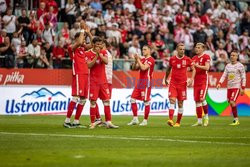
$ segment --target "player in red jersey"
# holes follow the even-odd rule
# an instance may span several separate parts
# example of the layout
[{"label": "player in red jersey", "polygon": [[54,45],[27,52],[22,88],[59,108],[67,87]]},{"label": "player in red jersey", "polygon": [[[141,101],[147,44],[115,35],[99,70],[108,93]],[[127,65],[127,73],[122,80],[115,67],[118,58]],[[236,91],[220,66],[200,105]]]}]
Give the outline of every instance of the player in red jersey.
[{"label": "player in red jersey", "polygon": [[197,55],[192,58],[194,59],[192,59],[194,63],[196,71],[196,74],[194,80],[194,99],[196,103],[196,110],[198,121],[193,125],[191,126],[202,126],[202,117],[203,111],[202,113],[203,110],[205,115],[204,118],[204,126],[208,126],[209,121],[208,116],[208,107],[205,97],[206,99],[206,96],[208,88],[208,71],[210,67],[210,56],[206,54],[203,53],[205,49],[205,45],[202,43],[197,43],[195,47],[195,51]]},{"label": "player in red jersey", "polygon": [[100,49],[102,49],[102,39],[98,37],[95,37],[92,41],[93,45],[93,49],[92,49],[84,54],[86,54],[86,59],[88,66],[90,70],[90,88],[89,93],[90,91],[90,100],[91,104],[90,109],[90,116],[91,122],[90,129],[94,129],[96,125],[95,123],[96,111],[96,102],[97,98],[100,98],[103,102],[104,106],[104,110],[107,128],[119,128],[111,122],[110,100],[110,93],[107,81],[105,70],[105,64],[109,63],[108,62],[108,59],[105,51]]},{"label": "player in red jersey", "polygon": [[[187,99],[187,86],[191,86],[195,75],[195,68],[194,68],[192,60],[188,57],[184,55],[185,51],[185,46],[182,42],[177,45],[177,55],[170,58],[169,65],[166,71],[166,74],[163,81],[163,84],[168,86],[168,84],[169,84],[169,100],[170,98],[169,116],[168,125],[171,126],[176,127],[180,127],[180,123],[183,113],[183,101]],[[178,114],[176,123],[174,125],[173,118],[175,109],[176,99],[178,100]],[[192,68],[192,75],[191,79],[188,80],[187,75],[188,68]],[[168,82],[168,77],[171,71],[171,74],[170,85]]]},{"label": "player in red jersey", "polygon": [[[101,52],[107,52],[105,53],[107,56],[108,60],[108,64],[105,65],[105,71],[107,80],[110,93],[110,99],[112,95],[112,81],[113,69],[113,65],[112,56],[110,52],[109,53],[110,44],[105,40],[103,40],[102,45],[102,49],[103,51]],[[106,126],[106,124],[104,121],[103,123],[100,115],[99,110],[97,103],[96,104],[96,117],[95,124],[101,126]]]},{"label": "player in red jersey", "polygon": [[[155,61],[153,57],[151,57],[151,50],[149,46],[145,45],[142,50],[144,58],[139,58],[139,56],[135,54],[135,62],[132,67],[132,70],[138,70],[140,71],[140,75],[139,80],[133,91],[132,95],[131,96],[131,106],[133,114],[133,118],[131,122],[127,124],[130,125],[136,125],[138,124],[141,126],[146,126],[150,110],[150,103],[151,87],[151,83],[153,71],[154,69]],[[144,101],[145,108],[144,115],[144,120],[139,124],[139,122],[137,114],[137,107],[136,100],[139,100]]]},{"label": "player in red jersey", "polygon": [[[84,106],[86,102],[86,98],[88,97],[88,68],[87,64],[85,60],[85,49],[87,49],[91,48],[91,44],[86,45],[85,40],[85,32],[92,40],[92,36],[89,29],[86,25],[84,21],[82,21],[81,24],[81,32],[77,33],[75,36],[75,43],[69,46],[68,48],[69,54],[72,60],[72,99],[69,104],[66,118],[64,123],[64,127],[68,128],[77,127],[85,127],[81,125],[80,124],[79,120]],[[73,124],[70,123],[70,120],[71,116],[76,105],[77,103],[77,107],[75,117]]]}]

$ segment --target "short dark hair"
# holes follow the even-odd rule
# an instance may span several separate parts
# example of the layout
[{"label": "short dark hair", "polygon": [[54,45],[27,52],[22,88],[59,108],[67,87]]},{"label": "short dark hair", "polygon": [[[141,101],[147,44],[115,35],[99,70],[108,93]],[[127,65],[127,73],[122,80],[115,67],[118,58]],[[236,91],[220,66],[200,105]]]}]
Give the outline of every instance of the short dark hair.
[{"label": "short dark hair", "polygon": [[79,37],[80,36],[80,32],[77,32],[74,37],[75,39]]},{"label": "short dark hair", "polygon": [[107,48],[111,46],[109,42],[108,41],[104,39],[103,42],[103,44],[104,42]]},{"label": "short dark hair", "polygon": [[150,49],[151,51],[151,47],[149,45],[146,44],[142,46],[145,47],[146,47]]},{"label": "short dark hair", "polygon": [[95,44],[98,42],[102,42],[102,39],[99,37],[94,37],[92,41],[94,45]]}]

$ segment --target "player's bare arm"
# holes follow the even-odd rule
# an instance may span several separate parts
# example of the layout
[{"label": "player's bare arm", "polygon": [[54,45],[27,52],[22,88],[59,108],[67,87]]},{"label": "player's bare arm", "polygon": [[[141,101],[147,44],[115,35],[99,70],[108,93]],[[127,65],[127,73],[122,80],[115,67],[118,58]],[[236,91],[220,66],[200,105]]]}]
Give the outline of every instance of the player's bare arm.
[{"label": "player's bare arm", "polygon": [[105,57],[101,52],[99,55],[101,59],[104,63],[104,64],[108,64],[108,57]]},{"label": "player's bare arm", "polygon": [[84,34],[81,32],[79,37],[76,41],[72,46],[73,51],[77,48],[83,44],[84,38]]},{"label": "player's bare arm", "polygon": [[194,79],[196,72],[195,68],[192,64],[191,69],[192,73],[191,77],[188,81],[187,86],[191,86],[194,80]]},{"label": "player's bare arm", "polygon": [[85,31],[90,40],[90,43],[85,45],[85,49],[88,50],[92,48],[93,47],[92,43],[93,37],[90,31],[90,28],[86,26]]},{"label": "player's bare arm", "polygon": [[207,63],[206,61],[205,66],[202,66],[197,63],[196,62],[195,67],[200,68],[200,69],[208,71],[210,67],[210,65],[208,61]]},{"label": "player's bare arm", "polygon": [[168,66],[166,69],[166,73],[163,80],[163,85],[168,85],[169,83],[168,82],[168,78],[171,72],[172,67]]},{"label": "player's bare arm", "polygon": [[96,53],[96,55],[92,61],[88,61],[87,64],[89,69],[93,67],[96,62],[97,58],[99,57],[99,53]]}]

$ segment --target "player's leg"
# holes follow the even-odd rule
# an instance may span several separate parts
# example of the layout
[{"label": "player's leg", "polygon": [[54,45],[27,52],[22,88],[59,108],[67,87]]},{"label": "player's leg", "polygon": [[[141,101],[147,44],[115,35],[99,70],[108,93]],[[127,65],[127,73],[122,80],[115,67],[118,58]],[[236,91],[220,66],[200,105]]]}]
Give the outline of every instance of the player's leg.
[{"label": "player's leg", "polygon": [[131,103],[131,107],[133,115],[133,119],[126,125],[135,125],[139,124],[138,115],[138,110],[136,102],[136,98],[137,99],[141,98],[141,92],[140,90],[135,88],[132,93],[130,101]]},{"label": "player's leg", "polygon": [[147,124],[150,111],[150,101],[144,101],[145,110],[144,113],[144,120],[138,125],[142,126],[146,126]]},{"label": "player's leg", "polygon": [[101,125],[103,123],[100,115],[98,104],[96,102],[96,117],[95,124],[97,125]]},{"label": "player's leg", "polygon": [[239,125],[240,123],[239,124],[238,114],[237,110],[236,101],[239,95],[240,90],[238,89],[228,89],[228,100],[232,109],[232,111],[234,119],[232,124],[229,125]]},{"label": "player's leg", "polygon": [[182,118],[184,108],[183,110],[183,103],[185,99],[186,101],[187,97],[187,84],[185,83],[186,84],[180,85],[177,87],[177,92],[178,108],[177,120],[174,126],[175,127],[180,127],[180,123]]},{"label": "player's leg", "polygon": [[169,111],[169,117],[168,124],[169,126],[173,126],[174,124],[173,119],[175,108],[176,101],[177,95],[177,89],[175,85],[171,84],[169,86],[169,98],[170,102]]},{"label": "player's leg", "polygon": [[96,125],[95,123],[96,111],[96,100],[92,99],[90,102],[90,118],[91,122],[89,130],[90,129],[94,129]]},{"label": "player's leg", "polygon": [[107,128],[119,128],[119,126],[117,126],[113,124],[112,124],[111,120],[111,116],[110,101],[110,94],[108,84],[104,84],[100,86],[100,91],[99,96],[100,98],[103,102],[104,107],[105,119]]},{"label": "player's leg", "polygon": [[200,95],[200,100],[202,103],[202,107],[204,114],[204,124],[202,125],[207,126],[208,126],[209,122],[208,111],[208,106],[206,101],[207,89],[207,85],[203,85],[201,88]]},{"label": "player's leg", "polygon": [[111,115],[110,104],[110,100],[109,99],[107,100],[103,100],[104,110],[105,115],[106,127],[108,128],[112,128],[116,129],[120,127],[115,125],[111,122]]},{"label": "player's leg", "polygon": [[77,102],[78,102],[78,97],[77,96],[73,96],[68,106],[68,108],[66,118],[63,125],[65,128],[70,128],[71,126],[70,119],[72,115],[72,114]]},{"label": "player's leg", "polygon": [[145,91],[144,97],[142,97],[144,100],[144,104],[145,108],[144,113],[144,120],[138,125],[142,126],[146,126],[147,124],[148,119],[150,111],[150,99],[151,91],[151,87],[147,87],[146,86]]},{"label": "player's leg", "polygon": [[202,103],[200,93],[201,95],[201,88],[199,87],[194,87],[194,98],[196,105],[196,111],[197,119],[198,121],[194,124],[191,126],[202,126]]},{"label": "player's leg", "polygon": [[81,122],[79,121],[84,107],[84,106],[86,102],[86,97],[83,97],[81,96],[78,104],[77,107],[74,121],[72,125],[72,127],[81,128],[87,128],[79,123]]},{"label": "player's leg", "polygon": [[99,95],[100,86],[93,83],[91,83],[90,86],[90,92],[89,90],[90,94],[90,121],[91,119],[90,129],[94,129],[96,125],[95,123],[96,113],[96,102]]},{"label": "player's leg", "polygon": [[180,123],[182,118],[183,112],[183,100],[178,100],[178,111],[177,120],[174,126],[175,127],[180,127]]}]

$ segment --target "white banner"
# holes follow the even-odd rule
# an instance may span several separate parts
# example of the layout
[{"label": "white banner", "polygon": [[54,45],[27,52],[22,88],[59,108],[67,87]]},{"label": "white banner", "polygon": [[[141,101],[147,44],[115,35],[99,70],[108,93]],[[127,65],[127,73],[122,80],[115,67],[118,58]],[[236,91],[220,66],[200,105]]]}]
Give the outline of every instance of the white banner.
[{"label": "white banner", "polygon": [[[14,115],[37,114],[64,114],[67,110],[68,104],[71,98],[71,88],[68,86],[0,86],[0,115]],[[113,89],[112,94],[111,107],[112,115],[132,115],[131,107],[130,102],[130,96],[133,90],[131,89]],[[167,89],[152,89],[151,94],[151,110],[150,115],[168,115],[169,103]],[[184,115],[192,116],[195,115],[195,104],[193,98],[193,89],[188,89],[187,94],[187,99],[184,103]],[[144,106],[143,102],[138,101],[138,107],[139,113],[141,116],[144,112]],[[88,100],[84,108],[83,115],[89,115],[89,111],[90,105]],[[103,114],[103,106],[102,101],[98,100],[99,109],[101,114]],[[222,93],[226,95],[226,90],[224,89]],[[221,93],[221,90],[215,94]]]}]

